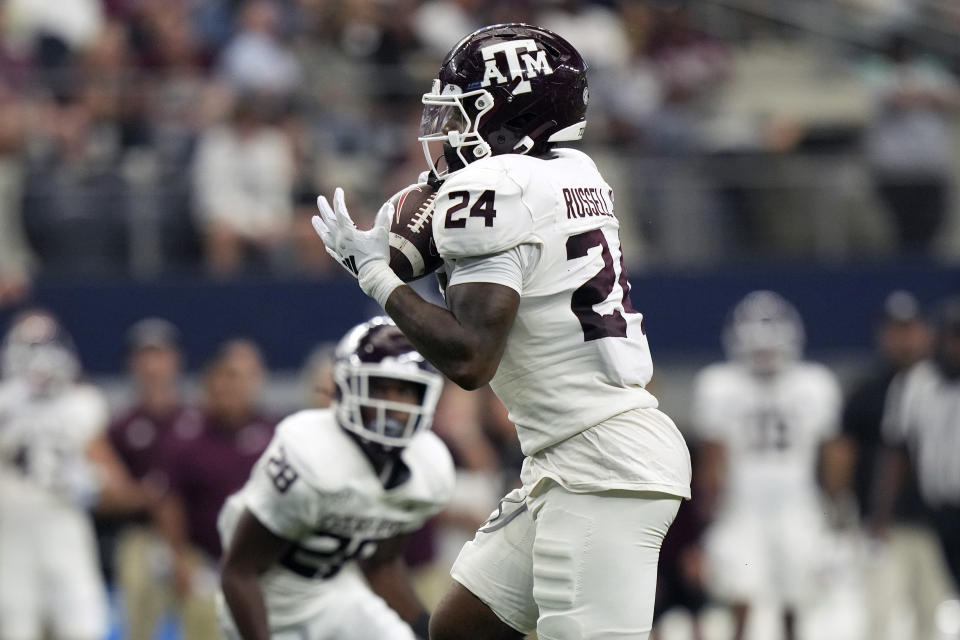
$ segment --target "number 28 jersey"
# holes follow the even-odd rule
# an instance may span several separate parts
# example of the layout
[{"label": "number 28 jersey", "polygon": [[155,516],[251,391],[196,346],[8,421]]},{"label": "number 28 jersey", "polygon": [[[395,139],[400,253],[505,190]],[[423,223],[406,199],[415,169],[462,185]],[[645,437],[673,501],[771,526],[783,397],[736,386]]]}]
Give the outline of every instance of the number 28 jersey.
[{"label": "number 28 jersey", "polygon": [[416,530],[446,505],[454,489],[453,459],[439,438],[429,430],[418,434],[400,455],[411,473],[405,481],[389,490],[384,488],[372,466],[359,447],[337,423],[332,410],[304,410],[280,422],[273,439],[253,469],[245,486],[227,500],[219,515],[218,528],[225,549],[228,545],[241,515],[246,508],[269,530],[293,544],[261,579],[271,628],[299,624],[315,615],[325,594],[336,592],[342,585],[339,579],[355,580],[358,572],[354,560],[369,557],[376,549],[377,542]]},{"label": "number 28 jersey", "polygon": [[[476,161],[447,179],[437,196],[433,225],[434,238],[448,277],[448,287],[467,282],[490,282],[514,288],[521,296],[518,312],[499,367],[490,384],[515,423],[523,452],[529,456],[628,410],[657,407],[657,400],[644,388],[652,376],[652,364],[640,313],[633,309],[618,235],[619,223],[614,214],[613,192],[589,157],[577,150],[558,149],[549,159],[507,154]],[[520,280],[498,272],[489,256],[518,263]]]}]

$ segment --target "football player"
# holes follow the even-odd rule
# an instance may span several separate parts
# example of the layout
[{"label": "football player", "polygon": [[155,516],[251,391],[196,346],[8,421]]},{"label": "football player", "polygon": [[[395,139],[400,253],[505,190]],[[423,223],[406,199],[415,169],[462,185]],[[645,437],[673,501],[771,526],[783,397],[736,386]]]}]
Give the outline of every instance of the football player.
[{"label": "football player", "polygon": [[822,365],[800,361],[805,337],[799,314],[789,302],[772,291],[753,291],[735,306],[722,338],[728,361],[707,366],[695,377],[693,395],[693,424],[701,446],[697,476],[713,490],[716,507],[714,522],[706,532],[707,585],[717,598],[733,605],[736,638],[742,638],[751,602],[768,597],[783,607],[786,638],[795,638],[795,610],[810,596],[821,553],[825,525],[817,472],[822,447],[838,435],[842,396],[836,376]]},{"label": "football player", "polygon": [[14,319],[0,349],[0,513],[0,638],[42,638],[46,632],[56,639],[98,640],[106,635],[108,623],[107,597],[100,571],[90,510],[94,507],[122,509],[145,508],[150,499],[132,483],[107,438],[108,406],[99,389],[76,381],[81,367],[69,336],[50,313],[39,310],[27,310]]},{"label": "football player", "polygon": [[228,499],[217,522],[225,551],[221,576],[222,597],[219,602],[222,630],[227,639],[262,640],[268,638],[362,640],[427,639],[428,615],[410,587],[401,554],[406,537],[444,507],[453,492],[454,473],[451,455],[430,428],[443,380],[388,317],[378,317],[351,330],[337,346],[334,367],[337,401],[331,408],[301,411],[285,419],[242,490]]},{"label": "football player", "polygon": [[[587,65],[573,46],[549,30],[525,24],[503,24],[483,28],[465,37],[447,55],[429,93],[425,94],[421,135],[434,185],[439,185],[431,231],[444,264],[439,275],[447,307],[430,304],[396,277],[389,267],[387,233],[392,206],[382,206],[373,229],[361,232],[354,226],[345,207],[342,189],[335,192],[332,206],[320,196],[314,224],[328,251],[358,277],[361,288],[384,308],[422,354],[462,388],[476,389],[489,383],[509,411],[525,455],[521,488],[504,498],[498,510],[463,549],[452,570],[455,582],[431,619],[431,638],[518,638],[535,630],[541,640],[612,638],[646,639],[650,634],[659,548],[683,498],[689,497],[690,458],[682,435],[645,388],[653,369],[641,314],[632,307],[612,190],[587,154],[557,145],[582,138],[588,101]],[[433,161],[431,145],[443,145],[443,160]]]}]

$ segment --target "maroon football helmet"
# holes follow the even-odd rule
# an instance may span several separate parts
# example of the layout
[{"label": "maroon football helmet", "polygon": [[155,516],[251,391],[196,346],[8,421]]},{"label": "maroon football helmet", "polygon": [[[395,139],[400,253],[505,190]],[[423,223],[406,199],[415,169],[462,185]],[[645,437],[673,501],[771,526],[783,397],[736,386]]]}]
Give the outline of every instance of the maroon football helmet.
[{"label": "maroon football helmet", "polygon": [[[414,347],[388,316],[378,316],[353,328],[340,342],[336,348],[333,374],[338,396],[336,415],[341,426],[366,441],[390,448],[403,448],[419,432],[430,428],[443,385],[443,378]],[[412,404],[371,397],[371,379],[387,378],[415,384],[421,390],[419,404]],[[404,424],[391,419],[386,414],[390,410],[407,413],[408,417]],[[362,411],[365,407],[374,417],[365,419]]]},{"label": "maroon football helmet", "polygon": [[442,142],[449,173],[481,158],[507,153],[544,153],[554,142],[579,140],[583,135],[588,97],[586,63],[574,47],[558,35],[540,27],[519,23],[486,26],[461,40],[447,55],[429,93],[424,94],[422,101],[425,106],[419,135],[429,165],[437,177],[442,177],[429,150],[429,142]]}]

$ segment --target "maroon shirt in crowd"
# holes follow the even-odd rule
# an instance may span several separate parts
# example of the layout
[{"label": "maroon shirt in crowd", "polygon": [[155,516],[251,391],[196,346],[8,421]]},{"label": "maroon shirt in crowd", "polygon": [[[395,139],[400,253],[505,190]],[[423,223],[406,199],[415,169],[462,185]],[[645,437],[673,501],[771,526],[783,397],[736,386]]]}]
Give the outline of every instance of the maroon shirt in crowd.
[{"label": "maroon shirt in crowd", "polygon": [[216,524],[219,511],[228,496],[241,488],[245,483],[253,466],[272,438],[275,422],[262,416],[256,416],[240,429],[226,427],[205,415],[200,429],[195,438],[175,440],[167,450],[167,470],[171,490],[179,496],[183,503],[191,542],[215,559],[219,558],[222,551]]},{"label": "maroon shirt in crowd", "polygon": [[196,438],[202,427],[202,415],[198,410],[185,407],[179,407],[162,417],[151,415],[141,406],[136,406],[113,421],[109,430],[109,437],[116,451],[132,476],[137,480],[141,480],[148,476],[152,479],[162,482],[165,449],[178,440],[187,440]]}]

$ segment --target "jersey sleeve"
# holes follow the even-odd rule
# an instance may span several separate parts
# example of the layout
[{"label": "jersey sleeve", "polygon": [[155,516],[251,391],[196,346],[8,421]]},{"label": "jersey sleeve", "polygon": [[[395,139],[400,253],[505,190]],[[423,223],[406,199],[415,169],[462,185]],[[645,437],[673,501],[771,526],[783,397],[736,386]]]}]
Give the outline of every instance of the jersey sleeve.
[{"label": "jersey sleeve", "polygon": [[89,442],[104,433],[108,426],[109,420],[109,406],[102,392],[94,386],[83,385],[77,388],[71,408],[72,414],[72,419],[78,442]]},{"label": "jersey sleeve", "polygon": [[515,176],[499,163],[481,161],[462,170],[445,182],[437,196],[432,227],[438,253],[447,261],[498,253],[526,243],[541,243],[534,232],[534,220],[532,210],[524,200],[522,176]]},{"label": "jersey sleeve", "polygon": [[816,412],[815,421],[819,430],[819,434],[822,439],[829,439],[840,435],[843,399],[841,386],[835,375],[825,367],[817,365],[812,380],[816,394],[808,406],[810,410]]},{"label": "jersey sleeve", "polygon": [[427,451],[431,463],[428,468],[430,472],[428,479],[430,494],[433,498],[427,509],[428,513],[426,517],[431,517],[446,507],[453,495],[456,478],[455,469],[451,453],[439,437],[435,437],[430,439]]},{"label": "jersey sleeve", "polygon": [[292,540],[300,539],[308,533],[318,518],[321,500],[316,491],[303,478],[303,464],[296,459],[296,443],[292,442],[287,431],[279,428],[270,445],[255,465],[244,492],[245,506],[265,527],[278,536]]},{"label": "jersey sleeve", "polygon": [[735,391],[723,367],[714,365],[706,368],[696,375],[693,385],[691,416],[693,431],[698,439],[709,441],[724,441],[732,419],[728,414],[729,408],[735,404]]},{"label": "jersey sleeve", "polygon": [[524,244],[494,255],[474,258],[467,258],[456,261],[448,280],[448,286],[466,283],[475,283],[479,282],[499,284],[511,288],[519,294],[523,293],[523,281],[530,269],[530,264],[535,264],[539,256],[539,245]]},{"label": "jersey sleeve", "polygon": [[419,480],[414,484],[416,488],[412,494],[403,494],[402,499],[412,515],[406,530],[411,531],[417,530],[431,517],[438,513],[446,507],[453,495],[455,483],[455,471],[452,456],[443,441],[430,431],[417,436],[406,460]]}]

